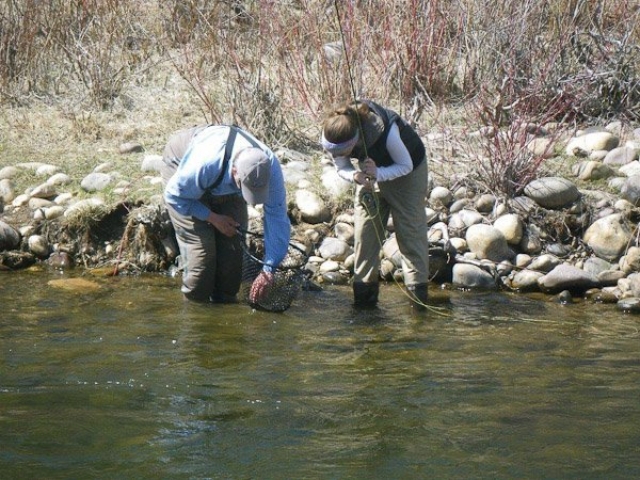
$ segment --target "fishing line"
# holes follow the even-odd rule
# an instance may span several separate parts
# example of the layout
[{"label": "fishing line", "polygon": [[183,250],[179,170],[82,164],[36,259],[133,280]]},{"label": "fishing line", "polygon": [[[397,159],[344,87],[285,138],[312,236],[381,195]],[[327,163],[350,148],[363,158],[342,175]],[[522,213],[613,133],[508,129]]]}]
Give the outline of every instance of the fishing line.
[{"label": "fishing line", "polygon": [[[338,0],[333,1],[344,53],[351,95],[355,106],[357,123],[365,159],[369,158],[367,148],[362,122],[358,110],[358,103],[356,92],[354,79],[351,67],[351,61],[344,31],[342,24],[340,12],[338,4]],[[384,227],[379,216],[379,200],[373,187],[373,179],[367,176],[367,180],[371,187],[370,191],[361,192],[360,198],[360,202],[372,221],[380,247],[384,244]],[[404,295],[413,302],[434,312],[441,315],[447,315],[441,312],[442,308],[430,306],[418,299],[416,295],[403,288],[395,277],[393,277],[394,282]]]},{"label": "fishing line", "polygon": [[[333,0],[339,30],[342,42],[351,94],[356,110],[357,125],[360,137],[362,141],[362,146],[365,159],[369,157],[362,122],[357,108],[358,104],[353,73],[351,67],[351,61],[344,31],[342,24],[340,12],[338,4],[338,0]],[[380,223],[380,228],[385,229],[381,222],[375,222],[375,220],[378,216],[379,212],[378,206],[379,200],[372,184],[372,179],[367,176],[367,180],[370,184],[371,191],[365,191],[360,193],[360,201],[365,210],[370,218],[374,220],[374,225],[379,244],[382,248],[383,242],[382,234],[378,227],[378,223]]]},{"label": "fishing line", "polygon": [[[344,32],[342,25],[340,13],[338,5],[338,0],[334,0],[334,4],[339,30],[344,51],[349,83],[351,91],[352,98],[356,107],[356,113],[358,104],[354,80],[351,67],[351,62]],[[365,158],[369,157],[368,156],[367,148],[364,136],[364,132],[360,117],[359,115],[356,115],[359,132],[361,136]]]},{"label": "fishing line", "polygon": [[[263,233],[256,232],[238,227],[236,227],[236,233],[240,238],[243,251],[253,259],[263,265],[267,265],[276,268],[288,269],[293,268],[299,268],[296,266],[293,267],[289,266],[274,266],[266,263],[260,259],[254,256],[253,252],[250,252],[246,243],[247,237],[260,240],[263,244],[265,242]],[[296,251],[305,258],[308,257],[308,253],[302,248],[291,241],[288,243],[288,248]]]}]

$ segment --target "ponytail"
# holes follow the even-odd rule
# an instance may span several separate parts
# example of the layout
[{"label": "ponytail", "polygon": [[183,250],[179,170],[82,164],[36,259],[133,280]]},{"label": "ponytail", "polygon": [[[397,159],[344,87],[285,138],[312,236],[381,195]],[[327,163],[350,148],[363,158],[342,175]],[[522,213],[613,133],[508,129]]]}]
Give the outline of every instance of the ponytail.
[{"label": "ponytail", "polygon": [[362,102],[355,102],[357,103],[342,106],[334,109],[326,118],[323,123],[323,135],[330,141],[336,143],[341,143],[353,138],[359,131],[360,127],[364,122],[370,112],[368,105]]}]

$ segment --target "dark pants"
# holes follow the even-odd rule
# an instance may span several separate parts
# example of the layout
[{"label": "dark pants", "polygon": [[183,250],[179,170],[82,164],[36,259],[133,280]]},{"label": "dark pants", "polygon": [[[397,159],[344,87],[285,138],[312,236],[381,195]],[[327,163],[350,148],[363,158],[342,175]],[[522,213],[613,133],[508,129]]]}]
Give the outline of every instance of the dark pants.
[{"label": "dark pants", "polygon": [[[184,269],[182,291],[187,298],[198,301],[206,301],[210,299],[217,301],[226,301],[238,293],[241,281],[242,269],[242,251],[241,240],[239,236],[228,237],[224,235],[207,222],[181,215],[169,207],[168,211],[174,227]],[[232,217],[246,229],[247,225],[247,209],[246,204],[240,196],[229,197],[222,203],[210,206],[214,212]]]}]

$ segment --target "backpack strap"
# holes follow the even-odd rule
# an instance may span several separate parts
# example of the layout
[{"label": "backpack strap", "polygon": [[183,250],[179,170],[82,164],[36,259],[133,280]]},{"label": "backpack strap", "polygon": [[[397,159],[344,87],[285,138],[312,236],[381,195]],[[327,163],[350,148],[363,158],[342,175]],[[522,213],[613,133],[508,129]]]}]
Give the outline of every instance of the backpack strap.
[{"label": "backpack strap", "polygon": [[237,134],[240,133],[241,136],[250,143],[252,147],[260,148],[256,141],[241,129],[235,125],[230,125],[229,128],[230,129],[226,144],[222,167],[218,176],[214,182],[207,190],[213,190],[221,183],[228,168],[228,164],[229,162]]}]

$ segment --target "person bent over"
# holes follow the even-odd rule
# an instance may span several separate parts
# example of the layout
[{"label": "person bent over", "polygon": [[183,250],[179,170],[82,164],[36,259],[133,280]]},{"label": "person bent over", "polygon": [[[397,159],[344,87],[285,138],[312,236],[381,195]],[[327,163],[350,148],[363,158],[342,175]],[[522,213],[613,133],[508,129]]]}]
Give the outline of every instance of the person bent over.
[{"label": "person bent over", "polygon": [[164,150],[161,174],[165,184],[164,198],[180,250],[183,272],[181,291],[187,299],[200,302],[228,303],[235,302],[242,278],[242,239],[238,231],[246,230],[248,223],[248,204],[254,205],[263,204],[263,219],[265,242],[264,268],[255,280],[250,291],[250,301],[257,301],[273,281],[273,271],[286,255],[290,238],[290,222],[287,214],[286,193],[280,163],[273,152],[251,134],[237,126],[209,125],[190,128],[176,132],[170,137]]},{"label": "person bent over", "polygon": [[[385,239],[388,217],[392,215],[396,237],[401,255],[404,281],[414,307],[421,311],[426,308],[429,267],[429,252],[425,206],[428,184],[428,175],[425,146],[415,130],[396,113],[370,100],[363,100],[337,108],[327,115],[322,124],[322,136],[320,142],[325,151],[331,155],[339,175],[346,180],[356,183],[355,216],[355,237],[354,241],[355,257],[353,288],[355,305],[365,307],[374,306],[378,303],[380,258],[379,253]],[[355,169],[352,159],[356,160],[359,168]]]}]

